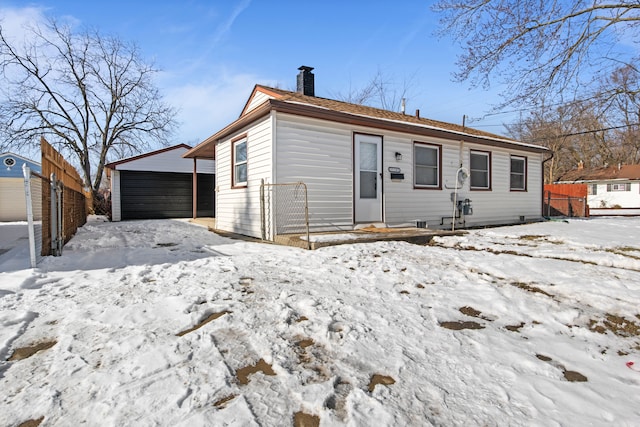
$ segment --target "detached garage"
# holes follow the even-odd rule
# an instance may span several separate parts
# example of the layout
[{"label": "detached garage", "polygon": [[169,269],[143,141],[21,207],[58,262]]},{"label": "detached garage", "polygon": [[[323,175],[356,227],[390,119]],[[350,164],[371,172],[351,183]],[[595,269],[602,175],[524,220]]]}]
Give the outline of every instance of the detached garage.
[{"label": "detached garage", "polygon": [[[34,161],[13,153],[0,153],[0,222],[27,221],[24,177],[22,168],[25,163],[34,172],[41,173],[41,165]],[[39,179],[32,181],[32,195],[37,201],[40,197],[41,191],[41,183]]]},{"label": "detached garage", "polygon": [[[215,206],[215,161],[205,159],[186,159],[181,156],[192,147],[185,144],[182,144],[107,164],[107,174],[110,180],[112,220],[180,218],[203,217],[213,217]],[[194,212],[193,198],[194,186],[197,193],[197,205]],[[197,180],[194,180],[194,172],[197,172]]]}]

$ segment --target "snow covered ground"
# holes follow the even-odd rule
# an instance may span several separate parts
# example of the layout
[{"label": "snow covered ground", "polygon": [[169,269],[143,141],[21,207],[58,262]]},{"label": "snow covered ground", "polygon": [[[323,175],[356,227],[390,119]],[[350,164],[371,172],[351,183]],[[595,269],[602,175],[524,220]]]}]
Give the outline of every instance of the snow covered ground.
[{"label": "snow covered ground", "polygon": [[93,217],[66,246],[62,257],[45,259],[37,268],[0,273],[0,426],[16,426],[30,419],[44,426],[90,425],[110,426],[307,425],[397,426],[401,425],[530,426],[639,425],[640,417],[640,218],[576,220],[469,231],[465,236],[437,238],[430,247],[393,242],[342,245],[311,251],[224,238],[184,221],[163,220],[110,223]]}]

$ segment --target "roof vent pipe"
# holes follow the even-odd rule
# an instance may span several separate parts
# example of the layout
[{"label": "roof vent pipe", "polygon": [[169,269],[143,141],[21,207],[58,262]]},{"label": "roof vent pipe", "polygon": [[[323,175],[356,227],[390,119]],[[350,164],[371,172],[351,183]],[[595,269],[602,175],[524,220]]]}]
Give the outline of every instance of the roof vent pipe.
[{"label": "roof vent pipe", "polygon": [[402,98],[401,103],[401,112],[404,116],[405,113],[406,105],[406,99],[404,98]]},{"label": "roof vent pipe", "polygon": [[315,68],[306,66],[302,66],[297,69],[301,71],[300,72],[297,77],[297,92],[309,96],[315,96],[314,92],[314,75],[311,71]]},{"label": "roof vent pipe", "polygon": [[416,118],[420,118],[420,110],[418,109],[416,109],[416,115],[415,113]]}]

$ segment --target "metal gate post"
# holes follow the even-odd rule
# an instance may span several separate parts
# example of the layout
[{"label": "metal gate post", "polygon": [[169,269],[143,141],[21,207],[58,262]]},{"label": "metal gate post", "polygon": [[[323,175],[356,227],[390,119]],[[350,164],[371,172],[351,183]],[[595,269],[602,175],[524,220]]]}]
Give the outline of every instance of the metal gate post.
[{"label": "metal gate post", "polygon": [[35,248],[35,237],[33,217],[33,211],[31,189],[31,171],[25,162],[23,165],[23,170],[25,190],[26,207],[27,213],[28,230],[29,242],[30,264],[33,269],[37,266],[37,262]]},{"label": "metal gate post", "polygon": [[50,177],[50,211],[51,219],[50,217],[51,237],[51,250],[53,255],[57,257],[57,230],[58,232],[57,223],[57,209],[56,176],[53,172]]},{"label": "metal gate post", "polygon": [[57,217],[58,221],[58,235],[57,248],[58,256],[62,255],[62,251],[64,244],[63,214],[62,207],[64,194],[63,191],[63,186],[62,182],[58,181],[57,184],[58,197],[57,202],[58,213]]},{"label": "metal gate post", "polygon": [[55,173],[51,173],[51,182],[50,186],[51,196],[51,245],[52,255],[59,256],[62,254],[62,247],[64,243],[64,240],[62,236],[62,192],[61,183],[57,181]]}]

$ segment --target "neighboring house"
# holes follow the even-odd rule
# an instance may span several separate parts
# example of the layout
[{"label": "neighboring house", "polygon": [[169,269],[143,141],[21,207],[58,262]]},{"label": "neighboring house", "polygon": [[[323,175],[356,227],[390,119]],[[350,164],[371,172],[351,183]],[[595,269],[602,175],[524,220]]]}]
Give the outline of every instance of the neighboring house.
[{"label": "neighboring house", "polygon": [[[208,159],[193,160],[182,157],[191,147],[185,144],[181,144],[148,153],[106,164],[107,176],[110,181],[112,220],[173,218],[210,217],[214,216],[214,205],[215,161]],[[198,196],[196,205],[193,197],[194,187]],[[194,172],[197,168],[197,182],[193,180]]]},{"label": "neighboring house", "polygon": [[[27,221],[25,190],[25,184],[22,166],[25,164],[34,172],[41,173],[41,165],[34,161],[13,153],[2,153],[0,156],[0,221]],[[33,197],[40,199],[40,180],[35,180],[32,189]]]},{"label": "neighboring house", "polygon": [[587,199],[590,215],[640,215],[640,165],[620,165],[611,167],[592,169],[586,169],[580,166],[576,169],[568,172],[558,179],[557,183],[581,183],[587,185],[588,194]]},{"label": "neighboring house", "polygon": [[282,232],[274,224],[274,212],[281,212],[287,206],[275,206],[276,198],[261,197],[261,184],[305,183],[308,190],[308,210],[311,231],[352,230],[366,224],[383,224],[388,227],[415,226],[420,222],[434,228],[451,228],[452,216],[458,217],[456,227],[519,223],[540,220],[542,215],[542,163],[551,153],[544,147],[520,143],[510,139],[462,126],[409,115],[314,96],[314,77],[310,67],[300,67],[297,93],[256,84],[239,118],[186,153],[187,158],[217,158],[216,219],[218,229],[268,239]]}]

